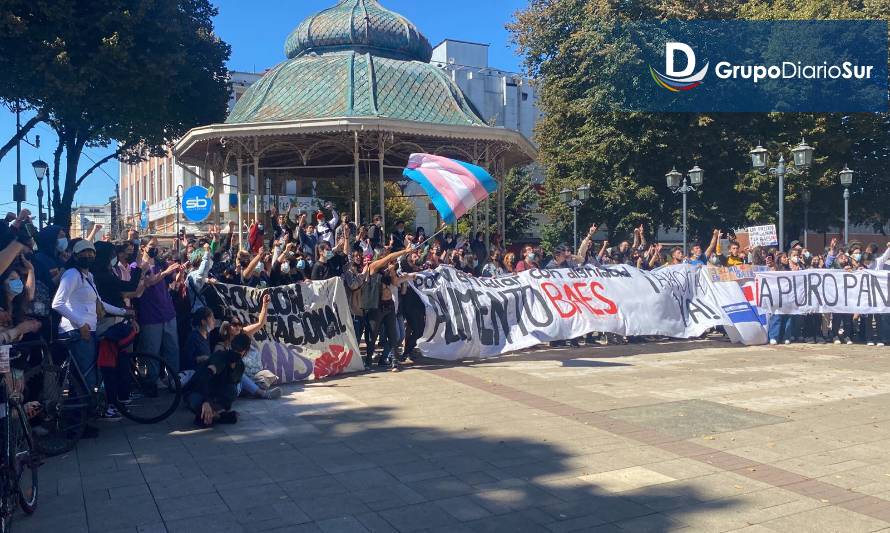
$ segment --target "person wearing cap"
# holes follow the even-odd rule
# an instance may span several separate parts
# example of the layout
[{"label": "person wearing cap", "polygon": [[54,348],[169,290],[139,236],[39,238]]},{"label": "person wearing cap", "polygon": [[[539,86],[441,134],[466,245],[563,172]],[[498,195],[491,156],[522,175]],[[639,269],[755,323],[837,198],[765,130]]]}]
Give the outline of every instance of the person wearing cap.
[{"label": "person wearing cap", "polygon": [[91,389],[99,383],[96,370],[97,348],[95,336],[99,312],[110,315],[123,316],[131,316],[130,312],[102,301],[97,290],[93,276],[90,270],[96,259],[96,248],[90,240],[78,240],[73,247],[73,254],[68,266],[60,280],[58,289],[52,301],[52,309],[62,316],[58,329],[61,337],[72,340],[71,353],[84,376],[87,387]]},{"label": "person wearing cap", "polygon": [[329,208],[332,214],[332,218],[326,222],[324,214],[320,209],[316,215],[316,232],[318,236],[318,243],[326,242],[333,248],[335,244],[335,231],[339,223],[340,219],[338,212],[329,202],[325,207]]}]

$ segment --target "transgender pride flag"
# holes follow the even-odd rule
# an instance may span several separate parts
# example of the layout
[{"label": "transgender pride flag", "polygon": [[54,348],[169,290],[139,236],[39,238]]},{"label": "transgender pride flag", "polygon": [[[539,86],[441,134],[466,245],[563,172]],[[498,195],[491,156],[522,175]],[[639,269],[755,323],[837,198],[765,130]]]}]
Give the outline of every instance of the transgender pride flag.
[{"label": "transgender pride flag", "polygon": [[410,156],[408,165],[403,174],[406,178],[421,184],[445,222],[453,223],[480,202],[497,190],[497,183],[485,169],[469,163],[428,154],[417,153]]}]

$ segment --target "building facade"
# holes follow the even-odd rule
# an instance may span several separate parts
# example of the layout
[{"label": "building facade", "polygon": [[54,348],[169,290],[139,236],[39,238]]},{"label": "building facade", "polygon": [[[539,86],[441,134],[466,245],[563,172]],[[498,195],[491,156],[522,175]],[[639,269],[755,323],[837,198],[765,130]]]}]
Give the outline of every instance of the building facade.
[{"label": "building facade", "polygon": [[97,233],[95,237],[99,241],[105,233],[110,233],[114,236],[114,229],[116,226],[114,219],[115,199],[112,197],[108,203],[103,205],[85,205],[79,206],[73,209],[71,215],[70,236],[73,238],[85,238],[93,228],[94,224],[99,224],[103,227]]},{"label": "building facade", "polygon": [[[176,203],[177,191],[181,192],[194,185],[206,185],[213,182],[211,173],[205,169],[190,165],[186,171],[178,164],[170,151],[167,157],[152,157],[140,163],[131,165],[121,162],[119,172],[120,178],[119,193],[122,228],[139,228],[144,206],[147,207],[149,226],[146,232],[153,234],[172,235],[176,233],[177,215]],[[230,78],[233,89],[227,110],[231,111],[235,104],[243,95],[247,88],[261,77],[262,73],[230,72]],[[186,224],[183,218],[179,217],[180,226],[188,231],[195,231],[192,227]]]}]

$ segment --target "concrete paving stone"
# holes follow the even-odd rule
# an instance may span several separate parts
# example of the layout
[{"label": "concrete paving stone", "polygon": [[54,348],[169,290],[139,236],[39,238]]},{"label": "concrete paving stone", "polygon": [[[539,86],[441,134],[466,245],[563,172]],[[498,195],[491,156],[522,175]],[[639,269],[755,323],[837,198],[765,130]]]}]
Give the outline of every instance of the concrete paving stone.
[{"label": "concrete paving stone", "polygon": [[322,476],[305,479],[295,479],[279,482],[278,484],[293,500],[300,500],[309,497],[317,497],[330,495],[341,494],[348,492],[345,486],[331,475],[326,475]]},{"label": "concrete paving stone", "polygon": [[110,500],[99,502],[93,502],[87,501],[86,506],[90,530],[105,530],[150,524],[163,521],[156,504],[152,498],[133,498],[124,503]]},{"label": "concrete paving stone", "polygon": [[353,516],[347,516],[343,517],[333,518],[317,522],[316,524],[324,533],[367,533],[368,529],[364,527],[364,525]]},{"label": "concrete paving stone", "polygon": [[279,503],[290,500],[288,496],[282,487],[274,483],[242,487],[233,486],[223,489],[218,489],[218,492],[225,504],[234,512],[243,509],[255,506],[258,502]]},{"label": "concrete paving stone", "polygon": [[764,522],[760,525],[773,530],[785,532],[796,530],[807,531],[813,533],[833,533],[842,532],[846,533],[869,532],[889,527],[890,523],[864,516],[860,514],[834,507],[823,507],[787,516]]},{"label": "concrete paving stone", "polygon": [[643,467],[633,467],[629,468],[588,475],[579,477],[584,481],[589,482],[600,490],[612,493],[624,492],[675,481],[675,479],[671,477]]},{"label": "concrete paving stone", "polygon": [[529,520],[522,512],[514,512],[508,514],[493,516],[464,524],[474,532],[485,533],[494,533],[506,531],[521,533],[527,532],[531,533],[536,532],[548,531],[547,527]]},{"label": "concrete paving stone", "polygon": [[313,520],[321,520],[349,515],[353,515],[370,512],[370,508],[360,500],[354,496],[347,493],[345,494],[334,494],[326,496],[309,497],[302,499],[296,501],[297,505]]},{"label": "concrete paving stone", "polygon": [[[40,501],[38,511],[29,516],[18,513],[13,517],[12,531],[41,532],[66,532],[89,533],[89,528],[87,522],[86,512],[82,510],[74,513],[67,513],[61,510],[56,510],[52,507],[45,507]],[[53,509],[52,513],[47,509]]]},{"label": "concrete paving stone", "polygon": [[553,522],[546,525],[546,528],[554,533],[560,533],[578,531],[588,531],[598,526],[607,525],[599,516],[589,515],[588,516],[562,521]]},{"label": "concrete paving stone", "polygon": [[166,479],[150,482],[148,484],[150,490],[155,499],[159,500],[170,498],[177,498],[190,495],[212,492],[217,492],[211,480],[202,475],[180,479]]},{"label": "concrete paving stone", "polygon": [[251,530],[239,523],[235,514],[231,513],[218,513],[212,515],[189,518],[165,522],[169,533],[243,533]]},{"label": "concrete paving stone", "polygon": [[105,489],[114,489],[114,488],[145,484],[146,482],[141,472],[138,467],[133,467],[125,470],[112,472],[100,473],[92,473],[85,475],[81,478],[82,485],[86,491]]},{"label": "concrete paving stone", "polygon": [[371,533],[399,533],[390,524],[375,512],[369,512],[355,515],[355,518]]},{"label": "concrete paving stone", "polygon": [[664,514],[656,513],[632,519],[613,523],[622,531],[634,533],[640,533],[684,531],[690,531],[690,528],[685,524]]},{"label": "concrete paving stone", "polygon": [[283,527],[301,525],[311,521],[310,517],[303,512],[294,502],[263,502],[255,501],[260,504],[253,507],[243,508],[234,513],[238,521],[248,529],[254,531],[263,531]]},{"label": "concrete paving stone", "polygon": [[333,475],[337,480],[350,490],[358,490],[365,489],[369,487],[382,486],[398,484],[400,482],[391,474],[382,468],[376,467],[374,468],[338,473]]},{"label": "concrete paving stone", "polygon": [[477,489],[452,476],[444,477],[404,483],[409,487],[430,500],[436,500],[475,493]]},{"label": "concrete paving stone", "polygon": [[439,506],[429,502],[382,511],[377,513],[399,531],[405,533],[438,527],[444,527],[459,522]]},{"label": "concrete paving stone", "polygon": [[229,509],[218,493],[213,492],[208,493],[158,500],[156,502],[161,515],[165,521],[174,521],[187,518],[210,515],[227,512]]},{"label": "concrete paving stone", "polygon": [[476,498],[465,496],[450,498],[436,501],[435,503],[456,519],[462,522],[472,521],[487,517],[493,514],[485,509],[476,502]]},{"label": "concrete paving stone", "polygon": [[399,484],[370,487],[366,489],[357,491],[352,491],[351,494],[357,497],[371,509],[375,511],[425,502],[427,498],[405,485]]}]

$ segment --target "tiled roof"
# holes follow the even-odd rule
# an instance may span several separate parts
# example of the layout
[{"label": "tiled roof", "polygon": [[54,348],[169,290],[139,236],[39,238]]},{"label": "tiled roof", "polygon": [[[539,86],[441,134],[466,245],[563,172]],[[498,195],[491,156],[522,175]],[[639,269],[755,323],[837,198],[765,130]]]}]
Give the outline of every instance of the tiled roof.
[{"label": "tiled roof", "polygon": [[227,123],[265,122],[321,118],[352,117],[384,117],[440,124],[485,126],[457,86],[439,69],[425,62],[400,60],[352,51],[342,51],[316,55],[308,55],[289,60],[272,69],[246,91],[228,118]]}]

